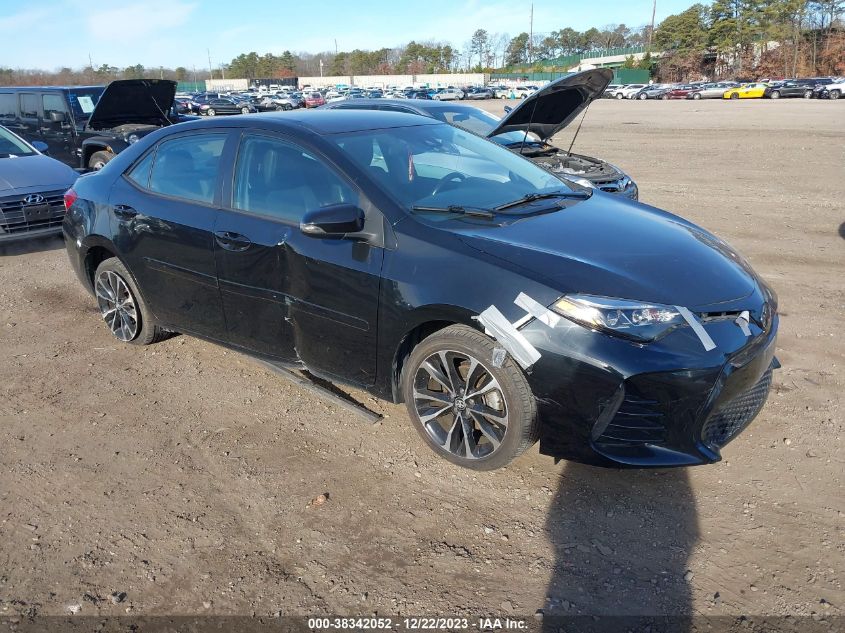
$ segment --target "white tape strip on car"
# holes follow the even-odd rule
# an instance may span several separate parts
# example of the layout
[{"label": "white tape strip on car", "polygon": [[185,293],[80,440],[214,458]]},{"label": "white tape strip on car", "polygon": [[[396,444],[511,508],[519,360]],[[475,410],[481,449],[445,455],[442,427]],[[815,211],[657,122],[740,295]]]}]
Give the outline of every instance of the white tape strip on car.
[{"label": "white tape strip on car", "polygon": [[495,306],[490,306],[478,315],[477,319],[485,328],[511,355],[525,370],[529,368],[542,356],[539,352],[502,314]]},{"label": "white tape strip on car", "polygon": [[535,318],[549,327],[554,328],[562,318],[551,311],[526,294],[521,292],[514,301],[515,304],[523,309]]},{"label": "white tape strip on car", "polygon": [[751,331],[749,327],[750,317],[750,311],[744,311],[739,314],[735,322],[740,328],[745,336],[748,337],[752,335]]},{"label": "white tape strip on car", "polygon": [[675,308],[693,330],[700,340],[706,352],[715,348],[717,346],[701,324],[691,312],[686,308],[682,306],[674,306]]}]

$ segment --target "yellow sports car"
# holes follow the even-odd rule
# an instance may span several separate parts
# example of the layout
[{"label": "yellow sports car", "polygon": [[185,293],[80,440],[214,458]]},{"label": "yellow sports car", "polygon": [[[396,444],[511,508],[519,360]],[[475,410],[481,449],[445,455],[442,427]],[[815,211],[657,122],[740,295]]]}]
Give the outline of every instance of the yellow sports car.
[{"label": "yellow sports car", "polygon": [[763,98],[767,83],[749,83],[733,88],[731,88],[724,92],[722,99],[735,99],[758,98]]}]

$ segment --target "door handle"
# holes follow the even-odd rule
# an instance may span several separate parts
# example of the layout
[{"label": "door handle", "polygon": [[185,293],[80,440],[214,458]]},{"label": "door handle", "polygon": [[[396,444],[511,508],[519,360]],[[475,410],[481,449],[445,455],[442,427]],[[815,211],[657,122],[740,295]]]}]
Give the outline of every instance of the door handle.
[{"label": "door handle", "polygon": [[227,231],[214,232],[216,242],[224,249],[232,251],[243,251],[249,248],[252,243],[250,239],[243,235],[238,233]]},{"label": "door handle", "polygon": [[119,218],[128,220],[136,217],[138,213],[135,209],[128,205],[119,204],[114,206],[114,214]]}]

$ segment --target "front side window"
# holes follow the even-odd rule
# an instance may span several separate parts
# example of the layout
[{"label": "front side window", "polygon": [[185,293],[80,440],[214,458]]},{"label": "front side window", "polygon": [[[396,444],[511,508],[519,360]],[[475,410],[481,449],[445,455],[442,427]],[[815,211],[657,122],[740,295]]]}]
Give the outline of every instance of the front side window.
[{"label": "front side window", "polygon": [[225,134],[201,134],[187,136],[161,142],[158,147],[149,180],[149,189],[157,193],[207,204],[212,204],[223,150],[226,138]]},{"label": "front side window", "polygon": [[28,156],[36,153],[27,144],[6,129],[0,128],[0,158],[6,158],[12,156]]},{"label": "front side window", "polygon": [[297,224],[306,212],[320,207],[344,203],[359,204],[359,197],[352,187],[318,157],[299,147],[281,140],[263,136],[247,136],[242,141],[236,164],[232,206],[236,209],[268,216]]},{"label": "front side window", "polygon": [[334,135],[332,139],[346,154],[407,207],[448,207],[452,205],[492,208],[533,193],[569,191],[569,187],[559,178],[510,151],[470,133],[445,124],[435,124]]},{"label": "front side window", "polygon": [[42,94],[42,105],[45,119],[49,119],[52,112],[68,115],[68,109],[63,96],[64,95],[54,93],[52,94]]}]

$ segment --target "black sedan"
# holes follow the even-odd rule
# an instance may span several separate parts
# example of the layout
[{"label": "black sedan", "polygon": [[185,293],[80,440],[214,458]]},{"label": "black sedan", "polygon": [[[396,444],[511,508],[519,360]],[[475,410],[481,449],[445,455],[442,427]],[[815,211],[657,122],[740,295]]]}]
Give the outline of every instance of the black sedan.
[{"label": "black sedan", "polygon": [[39,141],[31,144],[0,125],[0,243],[14,240],[60,234],[65,214],[64,194],[73,184],[79,175],[72,168],[42,153],[47,149],[46,144]]},{"label": "black sedan", "polygon": [[811,98],[814,88],[816,84],[809,81],[793,80],[789,80],[773,83],[767,86],[764,91],[763,97],[772,99],[796,97]]},{"label": "black sedan", "polygon": [[213,98],[208,100],[204,103],[200,104],[198,110],[199,114],[208,116],[242,114],[247,114],[257,112],[257,108],[252,104],[247,101],[237,100],[232,98],[223,97],[219,98]]},{"label": "black sedan", "polygon": [[765,403],[772,375],[778,319],[775,295],[731,247],[706,231],[672,214],[564,181],[511,151],[459,128],[424,117],[390,112],[314,111],[191,122],[153,132],[73,187],[64,228],[70,263],[84,286],[94,295],[109,331],[121,342],[149,345],[174,331],[195,335],[276,363],[297,366],[325,379],[358,385],[381,397],[406,403],[412,423],[433,450],[454,463],[479,470],[502,467],[539,439],[541,453],[604,465],[673,466],[708,463],[720,459],[720,449],[750,423]]}]

